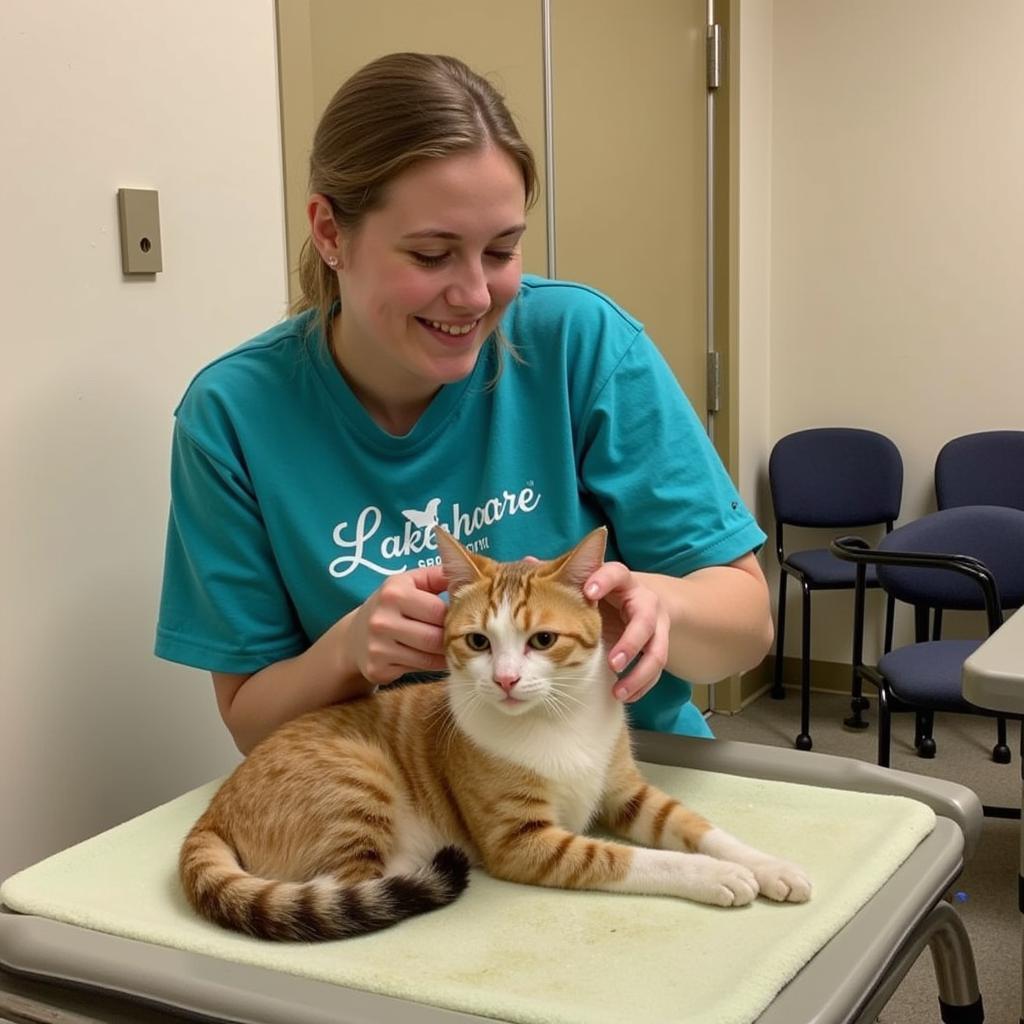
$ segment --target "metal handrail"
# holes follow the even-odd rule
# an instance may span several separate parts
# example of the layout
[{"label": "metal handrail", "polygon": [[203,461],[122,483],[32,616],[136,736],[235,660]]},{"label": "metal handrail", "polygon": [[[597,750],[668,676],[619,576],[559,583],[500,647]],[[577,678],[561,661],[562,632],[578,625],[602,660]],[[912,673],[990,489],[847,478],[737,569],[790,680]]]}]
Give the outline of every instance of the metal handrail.
[{"label": "metal handrail", "polygon": [[830,548],[835,557],[858,564],[858,587],[862,586],[861,578],[868,564],[914,567],[954,571],[975,581],[982,591],[990,635],[1002,624],[1003,618],[998,585],[992,572],[983,562],[972,556],[960,554],[913,551],[873,550],[862,538],[846,536],[831,541]]}]

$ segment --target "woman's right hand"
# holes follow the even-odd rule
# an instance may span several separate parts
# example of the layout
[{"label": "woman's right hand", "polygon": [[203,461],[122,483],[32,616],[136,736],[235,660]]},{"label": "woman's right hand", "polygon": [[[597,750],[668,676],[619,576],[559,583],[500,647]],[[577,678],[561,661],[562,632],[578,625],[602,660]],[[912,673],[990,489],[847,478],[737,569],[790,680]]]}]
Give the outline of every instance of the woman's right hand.
[{"label": "woman's right hand", "polygon": [[376,686],[388,684],[408,672],[442,671],[447,667],[443,652],[443,625],[447,607],[438,595],[448,588],[440,565],[405,571],[389,578],[360,606],[349,613],[345,642],[345,655],[355,671]]}]

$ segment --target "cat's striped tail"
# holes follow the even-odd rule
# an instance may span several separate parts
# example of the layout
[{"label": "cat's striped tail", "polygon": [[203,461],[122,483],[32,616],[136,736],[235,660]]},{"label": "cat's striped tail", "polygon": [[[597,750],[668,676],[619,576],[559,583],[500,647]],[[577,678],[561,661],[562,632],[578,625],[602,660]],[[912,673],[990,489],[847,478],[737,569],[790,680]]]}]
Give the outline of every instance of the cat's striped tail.
[{"label": "cat's striped tail", "polygon": [[429,864],[409,874],[384,877],[346,885],[325,877],[302,883],[267,880],[245,872],[231,847],[213,829],[197,827],[188,835],[181,849],[179,874],[188,900],[199,915],[221,926],[264,939],[280,941],[321,941],[352,937],[383,929],[411,916],[439,908],[455,900],[468,884],[469,861],[463,851],[453,845],[441,849]]}]

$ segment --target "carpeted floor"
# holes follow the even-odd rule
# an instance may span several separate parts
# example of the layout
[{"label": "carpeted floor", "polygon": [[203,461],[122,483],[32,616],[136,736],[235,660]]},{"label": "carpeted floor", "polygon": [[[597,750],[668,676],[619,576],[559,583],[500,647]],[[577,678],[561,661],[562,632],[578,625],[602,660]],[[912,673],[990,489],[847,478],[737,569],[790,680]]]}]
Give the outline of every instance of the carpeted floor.
[{"label": "carpeted floor", "polygon": [[[977,965],[987,1024],[1018,1024],[1020,1018],[1021,964],[1021,916],[1017,905],[1020,823],[1015,820],[986,818],[979,848],[954,887],[953,899],[970,935]],[[893,719],[892,767],[906,771],[954,780],[974,790],[985,805],[1020,806],[1021,794],[1018,725],[1010,723],[1008,741],[1014,756],[1011,765],[997,765],[990,759],[996,733],[995,720],[957,715],[937,716],[934,735],[938,748],[935,760],[918,759],[912,745],[914,717],[902,714]],[[737,715],[712,714],[710,724],[716,737],[789,747],[799,729],[799,694],[790,690],[781,702],[763,695]],[[859,733],[842,727],[842,719],[849,714],[849,697],[816,693],[812,695],[811,734],[815,751],[875,762],[877,738],[874,707],[866,714],[871,727]],[[879,1018],[880,1024],[931,1024],[940,1020],[931,956],[925,952],[911,970]]]}]

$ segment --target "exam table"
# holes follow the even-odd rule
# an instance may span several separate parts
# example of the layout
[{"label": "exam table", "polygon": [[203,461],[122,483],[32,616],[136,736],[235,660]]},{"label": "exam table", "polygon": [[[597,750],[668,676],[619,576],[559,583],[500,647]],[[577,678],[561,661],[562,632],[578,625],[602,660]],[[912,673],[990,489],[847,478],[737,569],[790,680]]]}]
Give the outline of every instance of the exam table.
[{"label": "exam table", "polygon": [[[983,1020],[971,947],[962,923],[944,895],[979,841],[983,813],[976,795],[960,785],[827,755],[727,741],[713,741],[639,732],[635,736],[637,758],[655,773],[655,782],[727,793],[737,820],[721,819],[714,806],[693,802],[712,819],[753,842],[743,819],[788,831],[819,859],[810,869],[816,896],[804,907],[758,901],[752,908],[707,908],[665,898],[557,892],[497,882],[475,873],[467,894],[450,907],[363,939],[328,944],[337,963],[346,963],[346,942],[373,943],[414,926],[441,955],[443,947],[478,922],[485,897],[499,904],[465,955],[497,933],[503,948],[552,949],[538,959],[524,992],[502,984],[484,1006],[428,996],[426,1001],[300,975],[311,948],[284,950],[295,965],[284,971],[126,936],[65,921],[59,905],[43,914],[31,911],[33,893],[49,909],[48,863],[90,864],[99,843],[119,842],[117,829],[64,852],[4,882],[0,924],[0,1020],[80,1024],[154,1024],[193,1019],[241,1024],[400,1024],[468,1024],[472,1021],[587,1022],[601,1019],[670,1024],[670,1020],[752,1024],[832,1024],[873,1021],[926,946],[934,959],[940,1017],[949,1024],[974,1024]],[[842,830],[847,821],[858,835],[891,811],[895,824],[928,819],[889,868],[858,895],[859,871],[869,855],[854,850],[852,864],[841,863],[850,844]],[[773,957],[815,930],[819,914],[852,885],[847,919],[791,968]],[[555,899],[567,911],[550,930],[516,935],[517,907],[524,920]],[[629,935],[659,920],[663,929],[654,956],[630,959]],[[718,971],[706,1010],[696,1010],[672,985],[695,985]],[[607,981],[609,993],[589,1006],[571,993],[582,977],[595,987]],[[766,924],[769,937],[756,959],[743,952],[742,939]],[[550,982],[568,996],[549,1007],[530,998]],[[741,989],[768,976],[770,991],[744,1003]],[[710,924],[730,930],[706,951],[701,930]],[[261,954],[268,944],[229,935],[244,953]],[[662,983],[679,1011],[668,1014],[651,989]],[[472,918],[447,917],[467,898],[478,899]],[[413,971],[412,957],[393,963],[396,979]],[[177,900],[169,868],[160,877],[169,901]],[[816,808],[809,829],[798,820],[801,805]],[[615,936],[599,935],[594,922],[610,922]],[[118,828],[143,828],[148,814]]]},{"label": "exam table", "polygon": [[[1007,620],[965,661],[962,676],[963,695],[969,702],[984,708],[1017,716],[1024,716],[1024,609],[1019,609]],[[1019,869],[1019,908],[1024,914],[1024,820],[1022,820]],[[1022,732],[1021,747],[1022,807],[1024,807],[1024,732]],[[1022,967],[1021,1021],[1024,1021],[1024,967]]]}]

